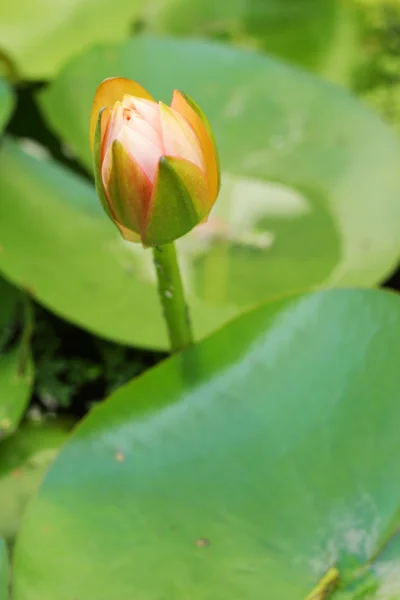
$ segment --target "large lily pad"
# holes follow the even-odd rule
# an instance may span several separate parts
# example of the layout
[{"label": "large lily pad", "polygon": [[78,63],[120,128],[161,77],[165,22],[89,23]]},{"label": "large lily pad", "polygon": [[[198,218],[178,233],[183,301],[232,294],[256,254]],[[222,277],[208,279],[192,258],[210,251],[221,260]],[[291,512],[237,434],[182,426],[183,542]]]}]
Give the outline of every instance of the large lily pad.
[{"label": "large lily pad", "polygon": [[[95,88],[104,77],[118,74],[137,78],[157,97],[169,101],[173,86],[191,94],[206,111],[214,128],[221,154],[223,173],[222,191],[209,222],[178,243],[196,338],[202,337],[248,307],[278,294],[320,285],[372,285],[386,277],[398,260],[400,249],[400,143],[394,134],[374,115],[345,92],[267,57],[207,43],[139,38],[121,46],[95,49],[70,65],[41,97],[41,107],[55,130],[71,146],[89,169],[91,164],[88,136],[89,113]],[[88,185],[48,162],[36,160],[7,144],[1,153],[0,180],[4,200],[0,208],[0,241],[5,249],[0,258],[0,269],[18,285],[30,285],[38,299],[57,313],[101,335],[129,343],[164,348],[166,340],[157,297],[151,254],[137,245],[123,244],[114,228],[103,218],[94,194]]]},{"label": "large lily pad", "polygon": [[113,42],[121,40],[129,34],[132,23],[137,16],[140,4],[134,0],[119,0],[117,10],[112,0],[58,0],[52,3],[45,0],[18,0],[18,2],[1,2],[0,7],[0,31],[1,49],[14,64],[18,73],[25,78],[43,79],[53,76],[64,62],[95,44],[101,42]]},{"label": "large lily pad", "polygon": [[[265,598],[277,600],[304,600],[332,566],[340,570],[341,599],[354,600],[365,582],[374,590],[380,583],[370,565],[399,526],[400,406],[398,359],[400,348],[400,298],[391,293],[369,290],[331,291],[296,296],[271,303],[242,317],[198,345],[165,362],[122,388],[87,417],[61,452],[25,516],[15,555],[15,600],[54,600],[116,598],[223,600]],[[396,600],[400,595],[367,597]]]}]

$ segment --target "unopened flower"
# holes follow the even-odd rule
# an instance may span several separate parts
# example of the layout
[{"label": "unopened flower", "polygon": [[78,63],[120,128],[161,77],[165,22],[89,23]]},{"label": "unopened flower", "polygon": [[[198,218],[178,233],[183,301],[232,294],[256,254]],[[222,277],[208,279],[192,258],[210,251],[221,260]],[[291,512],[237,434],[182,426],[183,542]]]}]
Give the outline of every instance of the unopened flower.
[{"label": "unopened flower", "polygon": [[155,101],[146,90],[134,81],[118,77],[104,80],[96,91],[91,116],[90,133],[94,162],[96,188],[105,211],[118,227],[125,238],[132,241],[141,241],[146,246],[167,244],[185,234],[198,224],[206,219],[217,197],[220,184],[218,156],[212,132],[205,115],[192,99],[178,90],[174,92],[170,106]]}]

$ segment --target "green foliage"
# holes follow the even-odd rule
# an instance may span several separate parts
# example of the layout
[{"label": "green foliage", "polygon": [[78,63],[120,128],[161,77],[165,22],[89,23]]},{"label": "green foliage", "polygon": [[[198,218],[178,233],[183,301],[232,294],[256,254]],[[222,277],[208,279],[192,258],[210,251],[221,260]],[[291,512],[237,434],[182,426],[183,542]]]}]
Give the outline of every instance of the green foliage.
[{"label": "green foliage", "polygon": [[73,406],[80,414],[135,376],[149,366],[157,359],[157,355],[146,354],[125,346],[114,344],[92,336],[55,318],[36,305],[35,332],[32,342],[32,348],[36,367],[35,394],[40,403],[50,411],[56,411]]},{"label": "green foliage", "polygon": [[33,340],[33,346],[37,368],[36,391],[39,401],[50,410],[54,410],[58,407],[68,407],[72,402],[74,397],[84,385],[96,379],[100,373],[100,367],[85,357],[67,356],[62,351],[62,340],[52,326],[49,318],[42,312],[38,311],[39,319],[36,319],[35,336]]},{"label": "green foliage", "polygon": [[363,13],[364,17],[363,30],[364,55],[363,59],[353,74],[352,86],[354,90],[364,98],[384,116],[399,131],[400,121],[400,4],[395,0],[369,3],[359,0],[364,9]]}]

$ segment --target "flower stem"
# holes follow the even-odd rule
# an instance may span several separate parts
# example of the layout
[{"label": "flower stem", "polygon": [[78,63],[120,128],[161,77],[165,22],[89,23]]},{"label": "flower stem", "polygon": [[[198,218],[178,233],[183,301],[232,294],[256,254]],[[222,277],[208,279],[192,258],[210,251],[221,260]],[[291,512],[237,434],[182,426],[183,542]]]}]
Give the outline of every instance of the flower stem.
[{"label": "flower stem", "polygon": [[163,311],[167,326],[172,353],[178,351],[192,343],[192,334],[188,311],[185,300],[181,276],[174,243],[168,244],[153,248],[153,255],[158,281],[158,288]]}]

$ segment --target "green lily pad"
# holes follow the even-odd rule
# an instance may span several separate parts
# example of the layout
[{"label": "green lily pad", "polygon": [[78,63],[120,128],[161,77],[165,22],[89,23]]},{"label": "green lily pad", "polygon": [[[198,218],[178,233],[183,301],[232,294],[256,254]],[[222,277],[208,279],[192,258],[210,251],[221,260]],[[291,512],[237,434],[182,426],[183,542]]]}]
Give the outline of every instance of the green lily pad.
[{"label": "green lily pad", "polygon": [[0,77],[0,133],[2,132],[5,125],[10,115],[14,105],[14,101],[13,96],[11,89],[9,85],[5,80]]},{"label": "green lily pad", "polygon": [[134,0],[119,0],[117,10],[112,0],[104,0],[100,2],[93,0],[62,0],[55,2],[49,2],[45,0],[20,0],[16,2],[2,2],[0,6],[0,29],[1,49],[13,63],[18,74],[25,79],[42,79],[52,77],[66,61],[97,43],[119,41],[128,36],[133,22],[138,15],[140,4]]},{"label": "green lily pad", "polygon": [[400,409],[398,356],[400,352],[400,298],[392,293],[373,290],[334,290],[294,296],[270,303],[245,315],[201,343],[168,360],[119,390],[85,419],[58,456],[26,514],[15,551],[15,600],[55,600],[117,598],[219,600],[270,598],[276,600],[304,600],[332,567],[339,569],[340,599],[355,600],[359,591],[379,584],[375,576],[365,572],[399,527]]},{"label": "green lily pad", "polygon": [[[209,222],[177,243],[196,337],[200,339],[247,308],[274,296],[315,286],[374,285],[388,275],[398,261],[400,250],[400,141],[378,118],[345,92],[267,57],[200,42],[140,38],[121,46],[94,49],[70,65],[40,98],[43,112],[55,130],[74,150],[88,168],[92,165],[88,139],[89,114],[95,88],[103,78],[117,74],[138,79],[157,97],[169,102],[173,86],[185,90],[203,107],[213,126],[220,150],[223,173],[222,189]],[[15,284],[32,288],[38,300],[57,313],[100,335],[135,345],[165,348],[166,338],[158,301],[151,254],[136,244],[123,243],[113,225],[106,223],[92,189],[84,182],[47,161],[35,160],[7,143],[1,152],[0,183],[4,200],[0,206],[0,243],[4,245],[0,268]]]},{"label": "green lily pad", "polygon": [[9,574],[8,559],[7,550],[4,541],[0,537],[0,600],[8,600],[8,584]]},{"label": "green lily pad", "polygon": [[60,445],[64,442],[71,424],[65,421],[57,420],[45,422],[27,422],[11,437],[0,442],[0,536],[12,541],[17,534],[22,516],[29,501],[37,490],[47,469],[57,455]]}]

